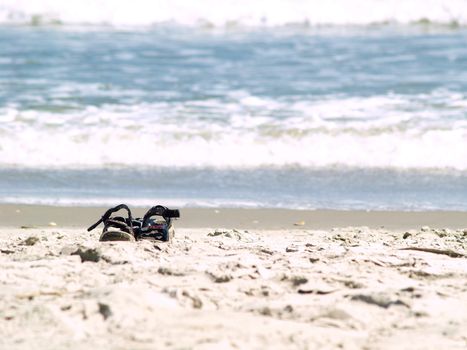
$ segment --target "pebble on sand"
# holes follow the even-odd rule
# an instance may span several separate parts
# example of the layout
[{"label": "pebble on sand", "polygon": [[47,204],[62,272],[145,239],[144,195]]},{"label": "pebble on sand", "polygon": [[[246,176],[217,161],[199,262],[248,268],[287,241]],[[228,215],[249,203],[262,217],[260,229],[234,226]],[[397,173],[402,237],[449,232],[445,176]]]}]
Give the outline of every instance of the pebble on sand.
[{"label": "pebble on sand", "polygon": [[31,246],[35,245],[39,240],[39,238],[35,236],[30,236],[21,243],[22,245]]}]

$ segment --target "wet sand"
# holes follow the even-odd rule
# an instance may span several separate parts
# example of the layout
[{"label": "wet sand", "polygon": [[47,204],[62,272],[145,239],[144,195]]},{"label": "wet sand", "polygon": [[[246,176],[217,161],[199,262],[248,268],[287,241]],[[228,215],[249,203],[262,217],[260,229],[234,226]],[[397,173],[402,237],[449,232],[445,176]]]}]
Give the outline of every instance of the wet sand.
[{"label": "wet sand", "polygon": [[[460,213],[412,213],[318,212],[226,209],[182,209],[183,218],[176,223],[176,237],[170,244],[145,241],[135,242],[98,242],[99,228],[89,233],[84,229],[103,213],[97,208],[61,208],[22,206],[1,206],[0,253],[0,349],[87,349],[91,347],[111,349],[407,349],[465,349],[467,344],[467,244],[467,215]],[[365,225],[358,225],[360,220],[367,220]]]},{"label": "wet sand", "polygon": [[[261,209],[220,208],[181,208],[181,219],[177,221],[177,226],[184,228],[197,228],[218,227],[244,229],[270,230],[295,228],[312,229],[329,229],[338,227],[361,226],[401,230],[419,228],[423,226],[442,228],[458,229],[467,227],[467,212],[443,211],[408,212],[398,211],[369,211],[311,210]],[[48,226],[51,221],[62,227],[87,227],[101,217],[108,207],[71,207],[7,204],[9,205],[0,205],[0,226],[8,227],[32,226],[37,227]],[[133,212],[134,216],[143,216],[147,208],[134,208]]]}]

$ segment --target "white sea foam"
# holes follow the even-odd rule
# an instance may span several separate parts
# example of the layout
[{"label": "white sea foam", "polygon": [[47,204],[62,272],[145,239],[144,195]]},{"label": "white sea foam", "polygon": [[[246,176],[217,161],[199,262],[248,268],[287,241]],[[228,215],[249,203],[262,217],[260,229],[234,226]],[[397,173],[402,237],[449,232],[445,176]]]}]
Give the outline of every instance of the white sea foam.
[{"label": "white sea foam", "polygon": [[[398,96],[377,96],[366,98],[339,98],[315,101],[286,101],[265,99],[240,92],[233,93],[229,101],[207,100],[202,103],[194,101],[117,106],[89,107],[83,110],[61,114],[31,110],[22,111],[13,107],[0,111],[0,164],[4,166],[73,168],[115,166],[253,168],[270,166],[279,167],[297,166],[312,167],[344,166],[374,168],[383,167],[407,169],[450,168],[467,171],[467,121],[462,116],[467,99],[461,95],[439,91],[430,95]],[[432,105],[422,103],[434,100],[440,102]]]},{"label": "white sea foam", "polygon": [[[27,204],[61,206],[82,206],[86,207],[99,206],[115,206],[116,202],[122,201],[122,195],[117,198],[101,196],[97,197],[88,197],[80,198],[78,193],[71,198],[63,196],[59,197],[52,195],[30,196],[2,196],[0,199],[0,204]],[[220,207],[239,208],[255,208],[264,206],[264,203],[260,203],[253,201],[226,199],[210,199],[198,198],[194,199],[188,198],[176,199],[169,197],[168,198],[158,197],[158,201],[169,207],[187,207],[216,208]],[[154,204],[154,197],[143,198],[139,197],[137,198],[124,198],[125,203],[130,206],[141,207],[152,207]],[[276,202],[272,205],[268,203],[268,207],[285,207],[279,203]],[[298,206],[296,209],[305,209]],[[311,207],[306,207],[306,209],[314,209]]]},{"label": "white sea foam", "polygon": [[237,26],[280,26],[290,24],[329,25],[363,25],[388,22],[409,23],[424,20],[443,24],[457,23],[463,25],[467,24],[467,0],[401,0],[393,1],[371,0],[331,0],[327,1],[313,0],[205,0],[199,1],[177,0],[86,0],[0,0],[0,23],[47,23],[60,22],[70,24],[97,24],[145,26],[168,22],[174,22],[182,25]]}]

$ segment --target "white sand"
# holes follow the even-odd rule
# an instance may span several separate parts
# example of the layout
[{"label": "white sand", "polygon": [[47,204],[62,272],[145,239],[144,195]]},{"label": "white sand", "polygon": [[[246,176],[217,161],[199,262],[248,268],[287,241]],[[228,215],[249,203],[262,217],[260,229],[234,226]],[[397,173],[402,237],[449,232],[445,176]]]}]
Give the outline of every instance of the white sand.
[{"label": "white sand", "polygon": [[[324,231],[286,230],[278,231],[228,231],[212,236],[213,229],[178,229],[174,243],[137,242],[99,243],[99,230],[88,233],[83,230],[56,228],[21,229],[0,229],[0,349],[285,349],[467,349],[467,257],[435,253],[467,254],[467,231],[432,230],[426,228],[408,233],[391,231],[353,228]],[[408,247],[431,248],[433,252],[399,249]],[[96,260],[82,262],[78,251],[86,259]]]}]

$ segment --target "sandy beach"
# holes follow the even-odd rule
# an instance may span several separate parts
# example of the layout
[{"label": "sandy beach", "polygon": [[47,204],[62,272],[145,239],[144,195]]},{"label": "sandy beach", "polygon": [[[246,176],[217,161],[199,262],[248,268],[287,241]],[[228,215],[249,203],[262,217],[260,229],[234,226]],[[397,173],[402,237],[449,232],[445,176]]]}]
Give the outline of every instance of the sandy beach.
[{"label": "sandy beach", "polygon": [[[98,242],[100,231],[86,232],[86,226],[99,217],[99,208],[65,208],[18,206],[2,206],[0,294],[0,349],[87,349],[91,347],[114,349],[433,349],[464,349],[467,345],[467,215],[460,213],[383,213],[278,211],[273,210],[193,209],[182,210],[182,219],[176,223],[176,237],[170,244],[142,241],[134,243],[118,242]],[[314,214],[316,222],[309,221]],[[367,225],[359,224],[365,218]]]},{"label": "sandy beach", "polygon": [[[0,301],[0,350],[152,350],[293,349],[386,350],[467,349],[467,0],[333,0],[217,1],[157,0],[0,0]],[[127,231],[102,234],[103,226],[87,231],[109,208],[126,203],[139,221],[116,219],[113,226]],[[168,242],[135,239],[142,237],[172,238],[172,228],[144,213],[157,204],[180,210],[181,218],[174,219],[175,237]],[[100,242],[99,238],[125,238],[129,241]],[[177,211],[156,210],[177,217]]]}]

